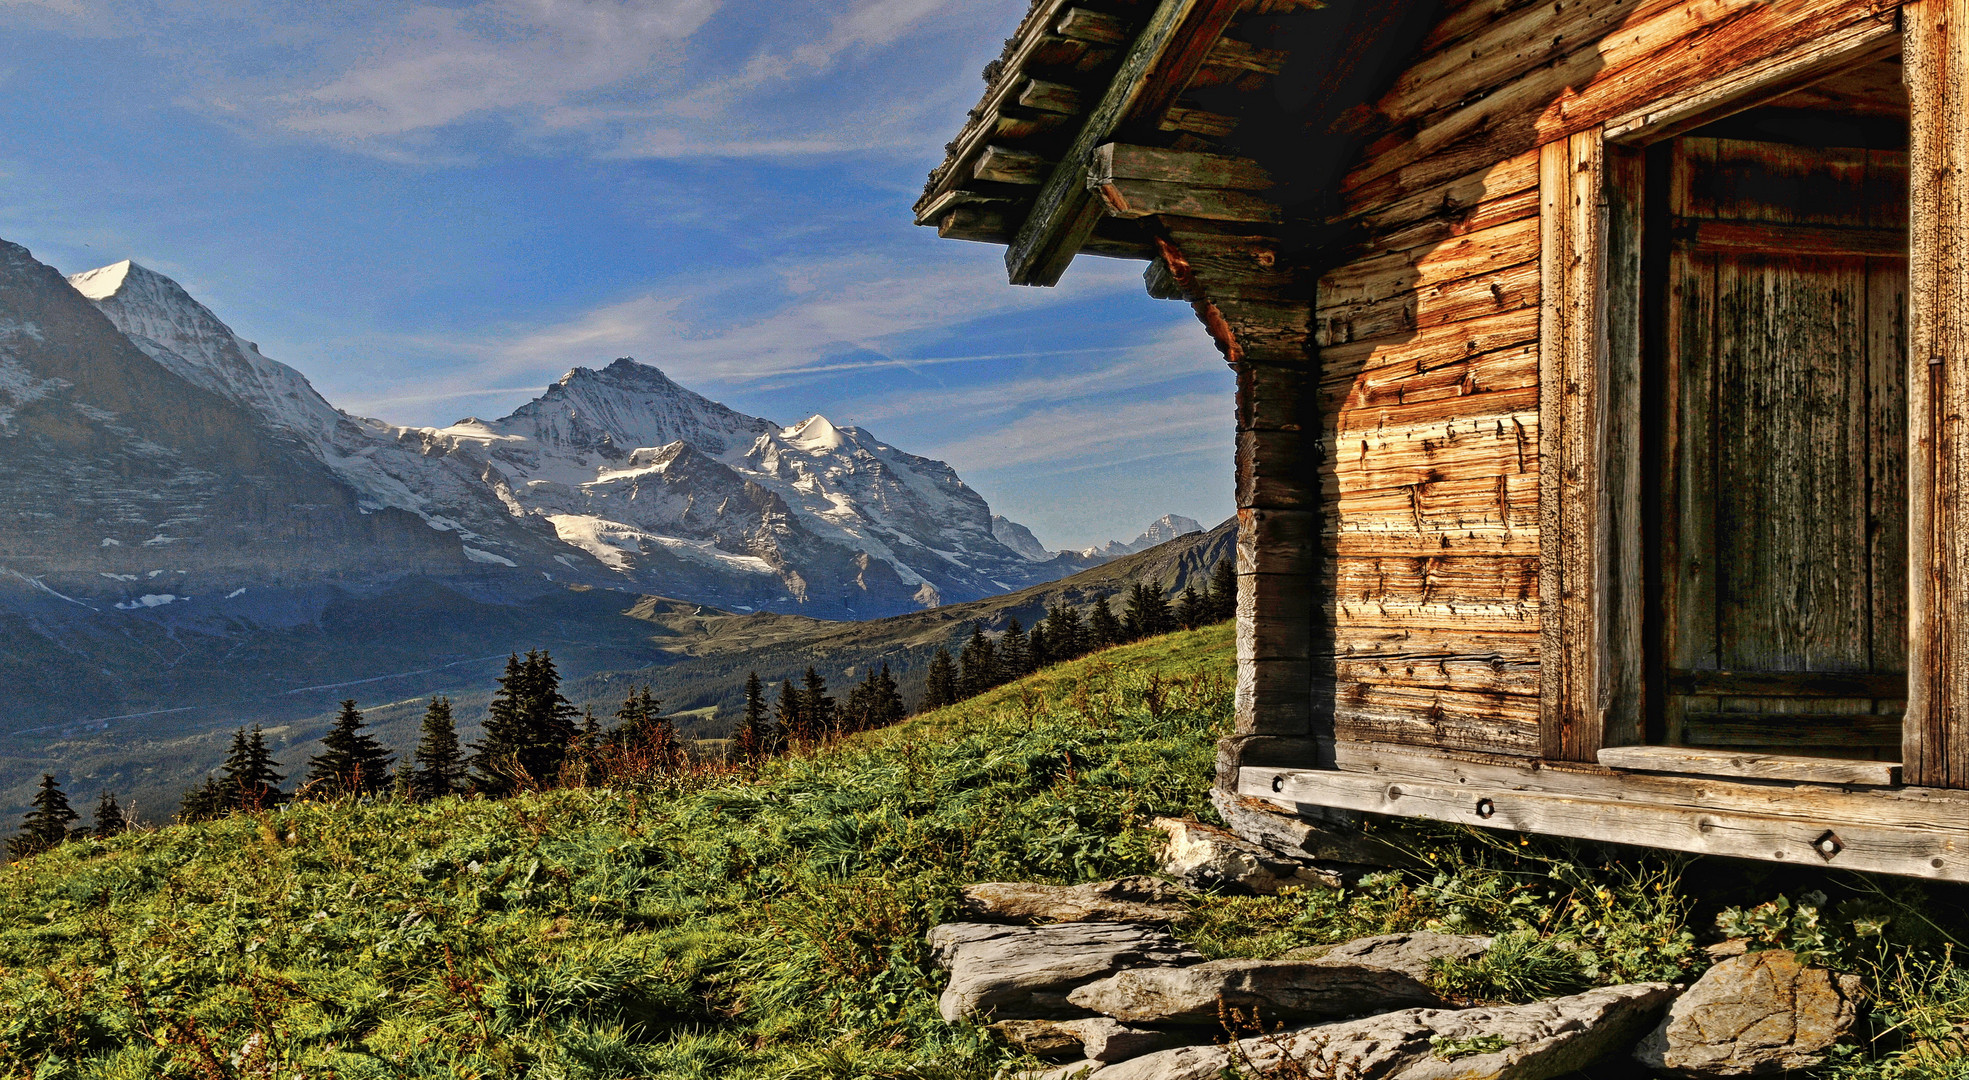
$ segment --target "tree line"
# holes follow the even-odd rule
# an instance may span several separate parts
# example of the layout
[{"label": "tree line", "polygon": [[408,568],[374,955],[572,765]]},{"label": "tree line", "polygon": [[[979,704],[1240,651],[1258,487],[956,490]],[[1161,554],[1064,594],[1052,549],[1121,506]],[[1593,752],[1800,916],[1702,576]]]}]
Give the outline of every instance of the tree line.
[{"label": "tree line", "polygon": [[[690,763],[681,738],[648,685],[630,692],[606,729],[591,709],[578,711],[561,692],[560,674],[548,651],[511,655],[488,708],[480,742],[460,744],[449,697],[430,698],[415,748],[400,757],[377,742],[355,700],[346,700],[293,793],[281,787],[286,780],[259,724],[237,730],[221,770],[183,794],[177,817],[184,823],[273,808],[289,801],[389,795],[416,802],[469,793],[495,798],[528,789],[585,785],[678,772]],[[1132,640],[1226,620],[1235,615],[1236,579],[1231,559],[1219,563],[1201,590],[1188,586],[1172,601],[1158,583],[1133,582],[1119,616],[1108,598],[1096,599],[1085,612],[1061,601],[1028,631],[1014,617],[995,639],[977,623],[956,658],[942,646],[932,656],[919,712],[951,705],[1051,665]],[[798,685],[785,679],[771,705],[757,671],[747,674],[743,711],[728,740],[727,763],[747,765],[899,722],[910,714],[889,664],[874,667],[837,703],[818,669],[809,665]],[[10,858],[22,859],[76,838],[115,836],[133,824],[111,791],[102,791],[92,825],[84,827],[53,775],[44,774],[30,811],[7,847]]]}]

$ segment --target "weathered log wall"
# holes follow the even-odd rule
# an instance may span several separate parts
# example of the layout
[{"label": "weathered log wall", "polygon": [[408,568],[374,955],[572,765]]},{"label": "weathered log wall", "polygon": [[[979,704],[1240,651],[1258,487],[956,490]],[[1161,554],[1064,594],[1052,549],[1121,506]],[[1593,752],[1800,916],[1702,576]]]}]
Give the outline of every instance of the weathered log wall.
[{"label": "weathered log wall", "polygon": [[[1453,6],[1377,109],[1389,126],[1347,173],[1336,223],[1354,230],[1354,246],[1318,279],[1314,314],[1324,446],[1322,530],[1329,640],[1314,643],[1315,713],[1329,715],[1338,739],[1552,756],[1554,735],[1540,726],[1540,661],[1559,627],[1585,673],[1558,684],[1571,692],[1602,694],[1614,676],[1591,670],[1591,590],[1540,597],[1540,469],[1563,458],[1562,445],[1591,452],[1591,430],[1541,431],[1541,407],[1578,428],[1596,423],[1594,402],[1553,410],[1555,386],[1540,386],[1541,349],[1551,372],[1569,372],[1592,357],[1554,355],[1568,344],[1541,338],[1540,148],[1596,129],[1627,130],[1649,119],[1639,112],[1666,101],[1694,117],[1734,74],[1809,66],[1810,56],[1893,33],[1899,5],[1878,0],[1474,0]],[[1598,749],[1594,739],[1576,731],[1566,755]],[[1586,489],[1575,500],[1589,508],[1602,494]],[[1567,283],[1546,281],[1548,300]],[[1560,605],[1577,605],[1578,627]]]}]

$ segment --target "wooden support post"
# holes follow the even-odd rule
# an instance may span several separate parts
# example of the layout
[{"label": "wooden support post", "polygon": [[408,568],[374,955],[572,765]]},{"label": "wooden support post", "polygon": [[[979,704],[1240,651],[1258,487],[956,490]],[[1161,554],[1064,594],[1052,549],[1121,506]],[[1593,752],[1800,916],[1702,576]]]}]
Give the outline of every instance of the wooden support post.
[{"label": "wooden support post", "polygon": [[1903,61],[1911,108],[1910,177],[1910,271],[1908,304],[1909,514],[1909,675],[1903,758],[1908,783],[1932,787],[1969,787],[1969,597],[1969,397],[1969,0],[1909,0],[1904,6]]},{"label": "wooden support post", "polygon": [[1548,759],[1592,762],[1599,751],[1614,702],[1613,623],[1633,616],[1614,610],[1614,494],[1628,487],[1611,467],[1610,401],[1614,393],[1606,319],[1606,152],[1601,130],[1595,128],[1546,144],[1541,150],[1540,490],[1541,754]]}]

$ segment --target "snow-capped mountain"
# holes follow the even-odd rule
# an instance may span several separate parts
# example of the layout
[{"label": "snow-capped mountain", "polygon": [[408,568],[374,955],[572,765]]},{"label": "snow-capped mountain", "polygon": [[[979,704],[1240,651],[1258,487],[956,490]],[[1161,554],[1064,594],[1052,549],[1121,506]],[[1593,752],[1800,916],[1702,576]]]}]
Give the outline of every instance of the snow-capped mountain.
[{"label": "snow-capped mountain", "polygon": [[1080,554],[1088,558],[1111,559],[1145,550],[1181,536],[1204,531],[1204,527],[1198,521],[1184,516],[1170,514],[1159,518],[1152,522],[1133,540],[1126,543],[1114,541],[1084,549]]},{"label": "snow-capped mountain", "polygon": [[947,464],[906,453],[857,428],[839,428],[818,414],[788,428],[736,412],[679,386],[656,369],[624,358],[599,371],[577,367],[537,399],[498,421],[471,419],[421,434],[450,453],[480,459],[511,509],[551,521],[561,539],[625,576],[656,587],[655,575],[680,559],[756,580],[749,606],[834,611],[863,616],[986,596],[1044,579],[1030,562],[994,538],[989,507]]},{"label": "snow-capped mountain", "polygon": [[321,397],[301,373],[264,355],[170,278],[126,261],[72,276],[69,283],[145,354],[174,375],[257,416],[266,430],[346,483],[362,511],[405,511],[440,533],[479,571],[632,588],[734,608],[787,610],[828,617],[868,617],[990,595],[1057,577],[1087,563],[1014,549],[997,537],[1024,528],[997,526],[985,501],[946,464],[903,452],[856,428],[839,428],[817,415],[789,428],[738,412],[678,385],[656,368],[622,358],[600,370],[576,367],[539,397],[497,421],[468,418],[446,428],[407,428],[345,414]]},{"label": "snow-capped mountain", "polygon": [[1056,553],[1046,549],[1028,527],[999,515],[994,515],[992,519],[993,534],[998,540],[1030,561],[1043,562],[1056,557]]}]

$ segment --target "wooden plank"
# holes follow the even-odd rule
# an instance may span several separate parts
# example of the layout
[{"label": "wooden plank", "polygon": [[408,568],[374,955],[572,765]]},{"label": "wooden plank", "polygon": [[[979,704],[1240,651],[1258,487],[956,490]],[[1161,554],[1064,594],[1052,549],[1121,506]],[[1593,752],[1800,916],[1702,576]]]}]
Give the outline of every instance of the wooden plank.
[{"label": "wooden plank", "polygon": [[1969,435],[1960,419],[1969,413],[1969,0],[1919,0],[1902,5],[1905,40],[1903,54],[1911,108],[1911,240],[1908,308],[1909,522],[1909,694],[1903,759],[1911,784],[1969,787],[1969,620]]},{"label": "wooden plank", "polygon": [[1344,179],[1343,188],[1354,188],[1419,160],[1474,133],[1483,132],[1499,158],[1592,127],[1659,98],[1663,86],[1699,84],[1772,57],[1855,32],[1878,33],[1879,24],[1870,11],[1843,0],[1794,0],[1785,4],[1758,3],[1753,0],[1649,0],[1616,32],[1590,42],[1467,104],[1443,110],[1423,120],[1412,135],[1373,155]]},{"label": "wooden plank", "polygon": [[1548,294],[1542,306],[1539,470],[1541,478],[1541,595],[1545,600],[1542,731],[1546,758],[1589,762],[1601,747],[1604,710],[1608,708],[1607,554],[1610,526],[1604,488],[1607,412],[1603,246],[1605,166],[1603,143],[1596,129],[1545,145],[1541,152],[1541,272]]},{"label": "wooden plank", "polygon": [[1283,212],[1275,203],[1247,191],[1196,187],[1186,184],[1122,178],[1106,178],[1092,185],[1100,197],[1106,211],[1116,217],[1128,220],[1160,215],[1175,215],[1206,220],[1249,223],[1276,223],[1283,220]]},{"label": "wooden plank", "polygon": [[1132,37],[1128,21],[1118,16],[1074,6],[1066,10],[1054,24],[1055,32],[1064,38],[1098,44],[1120,45],[1128,42]]},{"label": "wooden plank", "polygon": [[1070,115],[1078,113],[1085,104],[1084,95],[1078,87],[1067,84],[1036,79],[1029,79],[1019,94],[1017,100],[1020,105],[1046,112]]},{"label": "wooden plank", "polygon": [[1485,750],[1492,753],[1537,756],[1539,749],[1537,696],[1456,690],[1420,689],[1360,683],[1335,684],[1314,679],[1315,710],[1331,710],[1336,737],[1343,741],[1376,741],[1401,745]]},{"label": "wooden plank", "polygon": [[1388,489],[1345,493],[1333,503],[1320,540],[1332,554],[1358,556],[1535,556],[1538,552],[1536,474],[1437,481]]},{"label": "wooden plank", "polygon": [[[1301,813],[1320,806],[1621,844],[1645,843],[1650,846],[1695,853],[1885,873],[1942,880],[1969,881],[1969,831],[1947,825],[1885,826],[1866,816],[1831,814],[1815,817],[1786,817],[1662,804],[1618,797],[1637,776],[1619,776],[1603,786],[1617,797],[1589,797],[1532,790],[1453,785],[1403,778],[1386,778],[1345,772],[1249,767],[1238,771],[1238,792]],[[1818,846],[1828,832],[1838,838],[1834,851]],[[1689,788],[1709,782],[1665,777]]]},{"label": "wooden plank", "polygon": [[1352,343],[1394,341],[1434,327],[1470,322],[1493,315],[1537,307],[1539,300],[1540,279],[1538,262],[1532,261],[1488,275],[1429,285],[1373,303],[1316,305],[1318,343],[1322,347]]},{"label": "wooden plank", "polygon": [[1486,354],[1537,343],[1539,313],[1533,307],[1523,307],[1493,315],[1437,325],[1403,337],[1331,344],[1321,349],[1319,359],[1331,385],[1391,369],[1420,371],[1448,362],[1450,358]]},{"label": "wooden plank", "polygon": [[1646,153],[1623,147],[1608,147],[1605,159],[1607,203],[1603,262],[1605,449],[1601,461],[1606,537],[1603,551],[1605,591],[1602,614],[1606,707],[1600,719],[1600,747],[1644,743],[1650,706],[1644,665],[1648,646],[1644,632],[1653,599],[1647,571],[1650,530],[1644,518],[1644,470],[1655,465],[1642,420],[1647,411],[1643,372],[1648,365],[1645,302],[1653,290],[1645,281],[1644,245],[1649,197]]},{"label": "wooden plank", "polygon": [[1672,669],[1667,674],[1667,685],[1681,694],[1744,697],[1847,697],[1877,699],[1900,699],[1906,697],[1907,673],[1804,671],[1732,671]]},{"label": "wooden plank", "polygon": [[1449,283],[1497,272],[1536,257],[1540,222],[1535,214],[1418,249],[1390,252],[1359,260],[1328,271],[1321,279],[1319,293],[1321,305],[1369,304],[1412,292],[1424,286]]},{"label": "wooden plank", "polygon": [[[1417,370],[1406,367],[1381,367],[1349,376],[1344,372],[1330,372],[1321,390],[1322,408],[1337,415],[1337,430],[1358,430],[1379,425],[1359,417],[1373,410],[1523,389],[1537,389],[1538,351],[1535,342],[1493,352],[1469,356],[1453,355],[1433,367]],[[1498,410],[1493,405],[1471,403],[1474,409],[1493,416]]]},{"label": "wooden plank", "polygon": [[1276,186],[1277,181],[1265,167],[1247,158],[1108,142],[1096,149],[1089,170],[1090,184],[1097,185],[1118,179],[1143,180],[1239,191],[1264,191]]},{"label": "wooden plank", "polygon": [[1195,108],[1171,107],[1164,114],[1158,126],[1160,130],[1172,132],[1185,132],[1207,138],[1220,139],[1228,137],[1236,130],[1239,121],[1237,117]]},{"label": "wooden plank", "polygon": [[1345,441],[1336,441],[1325,484],[1330,490],[1342,493],[1401,487],[1450,479],[1490,478],[1513,474],[1537,474],[1539,470],[1539,426],[1537,413],[1528,411],[1506,416],[1461,418],[1447,422],[1350,434]]},{"label": "wooden plank", "polygon": [[1372,235],[1386,235],[1431,219],[1466,215],[1487,203],[1507,200],[1522,193],[1537,191],[1538,155],[1535,151],[1492,163],[1443,183],[1360,207],[1356,222]]},{"label": "wooden plank", "polygon": [[1671,95],[1606,121],[1608,138],[1641,142],[1661,140],[1786,96],[1830,74],[1853,69],[1899,51],[1899,29],[1892,17],[1860,21],[1794,47],[1705,79],[1675,85]]},{"label": "wooden plank", "polygon": [[1206,67],[1276,76],[1283,70],[1290,56],[1283,51],[1260,47],[1234,38],[1221,37],[1209,47],[1203,62]]},{"label": "wooden plank", "polygon": [[1036,185],[1042,182],[1054,165],[1038,153],[1019,148],[989,144],[978,158],[973,169],[974,179],[1020,185]]},{"label": "wooden plank", "polygon": [[1836,785],[1899,786],[1901,775],[1900,763],[1745,753],[1666,746],[1629,746],[1604,748],[1597,757],[1600,764],[1611,768],[1650,772],[1720,776],[1759,780],[1777,780]]},{"label": "wooden plank", "polygon": [[1616,2],[1540,4],[1522,9],[1449,48],[1440,49],[1408,66],[1375,107],[1397,125],[1452,107],[1476,93],[1507,84],[1586,45],[1591,45],[1625,20],[1635,17],[1636,5]]},{"label": "wooden plank", "polygon": [[1008,272],[1012,284],[1055,285],[1103,213],[1100,204],[1086,189],[1085,174],[1094,148],[1114,140],[1115,133],[1130,123],[1156,123],[1193,76],[1204,55],[1238,11],[1241,0],[1162,0],[1131,44],[1101,100],[1035,198],[1034,207],[1006,252]]},{"label": "wooden plank", "polygon": [[1908,234],[1898,230],[1806,226],[1757,222],[1728,222],[1706,221],[1689,223],[1676,237],[1677,243],[1705,253],[1755,257],[1808,256],[1906,258]]},{"label": "wooden plank", "polygon": [[1811,713],[1807,714],[1690,712],[1684,714],[1682,740],[1686,745],[1701,747],[1802,747],[1857,748],[1867,746],[1899,746],[1901,739],[1901,716],[1895,715]]},{"label": "wooden plank", "polygon": [[[1908,613],[1908,457],[1909,414],[1907,400],[1907,263],[1897,260],[1868,264],[1868,458],[1870,594],[1873,600],[1871,657],[1875,671],[1905,672],[1907,668]],[[1901,674],[1898,697],[1906,697],[1906,675]]]},{"label": "wooden plank", "polygon": [[1332,680],[1343,688],[1352,685],[1506,694],[1523,698],[1521,706],[1535,725],[1538,685],[1538,665],[1536,659],[1509,661],[1493,656],[1409,657],[1340,658],[1332,661]]}]

